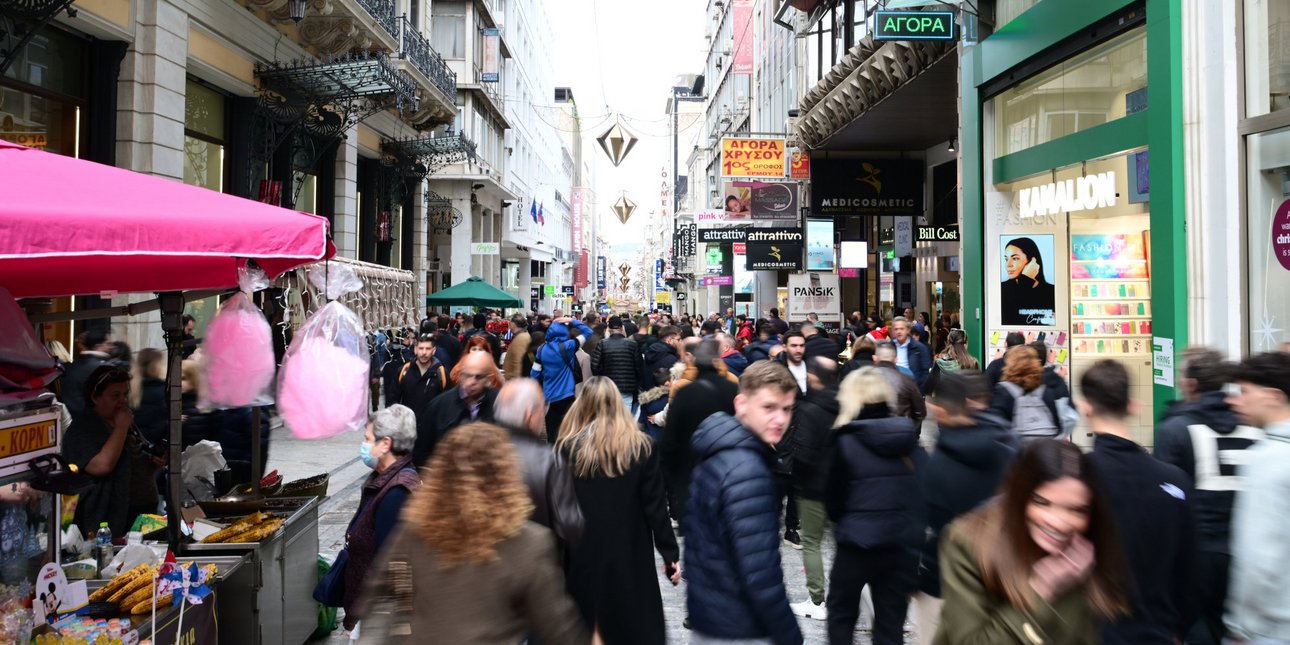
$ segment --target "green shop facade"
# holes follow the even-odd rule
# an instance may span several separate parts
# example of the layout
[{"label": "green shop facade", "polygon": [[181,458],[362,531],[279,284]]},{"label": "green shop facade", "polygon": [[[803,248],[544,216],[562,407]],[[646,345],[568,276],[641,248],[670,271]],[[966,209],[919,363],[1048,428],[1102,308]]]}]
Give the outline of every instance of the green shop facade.
[{"label": "green shop facade", "polygon": [[[987,363],[1002,354],[1008,332],[1017,331],[1048,345],[1048,359],[1063,366],[1077,392],[1079,374],[1100,359],[1119,361],[1128,368],[1139,409],[1133,422],[1136,440],[1153,446],[1153,419],[1166,402],[1174,398],[1172,359],[1188,339],[1183,194],[1180,0],[1040,0],[1009,15],[1001,10],[995,32],[964,53],[961,70],[963,141],[963,320],[973,351]],[[1075,440],[1086,445],[1090,438],[1081,431]]]}]

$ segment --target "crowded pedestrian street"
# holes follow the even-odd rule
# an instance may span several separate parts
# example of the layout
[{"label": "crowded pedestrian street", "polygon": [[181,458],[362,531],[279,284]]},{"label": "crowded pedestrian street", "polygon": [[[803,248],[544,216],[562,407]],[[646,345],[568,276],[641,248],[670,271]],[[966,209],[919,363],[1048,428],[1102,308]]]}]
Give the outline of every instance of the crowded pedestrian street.
[{"label": "crowded pedestrian street", "polygon": [[0,0],[0,645],[1290,645],[1290,215],[1290,0],[75,0]]}]

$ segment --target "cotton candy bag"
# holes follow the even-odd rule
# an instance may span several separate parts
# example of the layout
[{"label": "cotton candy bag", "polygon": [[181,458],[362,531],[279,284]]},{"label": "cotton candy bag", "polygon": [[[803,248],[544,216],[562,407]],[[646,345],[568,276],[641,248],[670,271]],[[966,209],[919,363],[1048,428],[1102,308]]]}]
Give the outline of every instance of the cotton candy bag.
[{"label": "cotton candy bag", "polygon": [[[295,335],[286,353],[279,376],[277,404],[285,425],[297,437],[303,439],[320,439],[348,431],[359,431],[365,427],[368,415],[370,363],[361,322],[355,312],[333,300],[310,316]],[[361,283],[348,267],[334,264],[326,270],[312,269],[308,278],[330,299],[361,287]]]},{"label": "cotton candy bag", "polygon": [[273,386],[276,367],[270,324],[248,294],[269,287],[269,281],[263,271],[257,268],[242,268],[239,278],[241,290],[223,303],[208,325],[203,343],[202,361],[199,367],[207,387],[199,406],[204,409],[233,408],[268,405],[274,403]]}]

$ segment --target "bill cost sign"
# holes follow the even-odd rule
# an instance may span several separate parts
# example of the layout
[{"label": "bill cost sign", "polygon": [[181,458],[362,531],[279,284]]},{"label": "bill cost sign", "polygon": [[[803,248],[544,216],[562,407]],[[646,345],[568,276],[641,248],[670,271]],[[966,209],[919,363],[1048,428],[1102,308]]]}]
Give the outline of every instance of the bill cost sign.
[{"label": "bill cost sign", "polygon": [[722,176],[729,177],[785,178],[786,169],[786,148],[784,139],[723,138],[722,143]]}]

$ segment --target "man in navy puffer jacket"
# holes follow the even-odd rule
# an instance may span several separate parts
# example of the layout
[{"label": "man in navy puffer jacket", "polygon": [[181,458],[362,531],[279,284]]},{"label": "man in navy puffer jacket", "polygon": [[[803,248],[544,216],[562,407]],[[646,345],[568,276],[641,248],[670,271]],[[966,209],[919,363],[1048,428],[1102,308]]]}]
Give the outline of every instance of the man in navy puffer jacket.
[{"label": "man in navy puffer jacket", "polygon": [[690,511],[682,522],[686,537],[687,607],[696,642],[740,641],[786,645],[799,645],[804,641],[785,592],[779,549],[779,495],[771,468],[773,448],[788,427],[798,389],[796,380],[781,363],[764,360],[749,367],[742,376],[733,416],[719,412],[705,419],[693,437],[694,454],[700,459],[691,483]]}]

